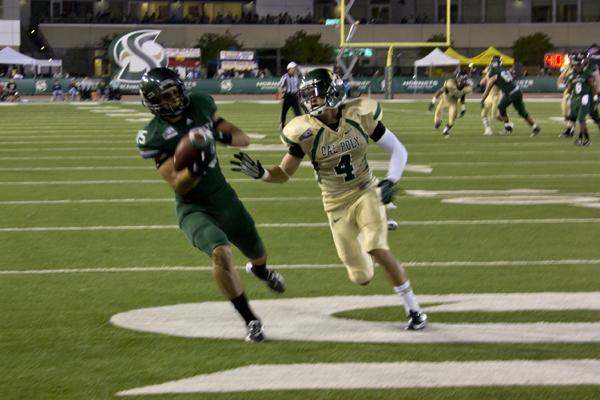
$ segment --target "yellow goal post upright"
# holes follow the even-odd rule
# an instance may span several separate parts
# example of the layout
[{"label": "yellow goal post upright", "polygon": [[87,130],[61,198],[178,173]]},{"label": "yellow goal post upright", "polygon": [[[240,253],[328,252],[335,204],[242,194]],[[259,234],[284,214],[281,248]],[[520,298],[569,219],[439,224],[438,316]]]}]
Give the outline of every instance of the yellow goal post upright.
[{"label": "yellow goal post upright", "polygon": [[[451,0],[446,0],[446,19],[445,17],[446,38],[446,42],[353,42],[351,39],[357,28],[358,23],[349,13],[351,8],[355,0],[349,0],[346,7],[346,0],[337,0],[340,10],[340,21],[339,25],[340,39],[340,55],[346,48],[387,48],[388,50],[384,75],[384,88],[385,98],[389,99],[393,98],[392,82],[393,76],[393,53],[395,48],[439,47],[451,45]],[[350,31],[347,36],[346,31],[346,19],[350,24]]]}]

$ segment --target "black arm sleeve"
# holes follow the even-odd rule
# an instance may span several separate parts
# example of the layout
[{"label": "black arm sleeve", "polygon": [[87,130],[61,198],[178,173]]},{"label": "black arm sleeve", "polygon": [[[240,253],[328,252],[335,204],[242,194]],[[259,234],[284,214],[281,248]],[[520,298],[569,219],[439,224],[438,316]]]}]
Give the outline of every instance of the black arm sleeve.
[{"label": "black arm sleeve", "polygon": [[386,130],[386,129],[382,122],[380,121],[379,121],[376,126],[374,130],[371,134],[370,136],[372,140],[376,142],[382,137]]},{"label": "black arm sleeve", "polygon": [[293,144],[288,147],[288,153],[295,157],[299,158],[303,158],[305,155],[305,154],[301,147],[297,144]]},{"label": "black arm sleeve", "polygon": [[165,153],[162,153],[160,154],[154,158],[155,160],[156,169],[159,169],[164,162],[170,157],[170,155]]}]

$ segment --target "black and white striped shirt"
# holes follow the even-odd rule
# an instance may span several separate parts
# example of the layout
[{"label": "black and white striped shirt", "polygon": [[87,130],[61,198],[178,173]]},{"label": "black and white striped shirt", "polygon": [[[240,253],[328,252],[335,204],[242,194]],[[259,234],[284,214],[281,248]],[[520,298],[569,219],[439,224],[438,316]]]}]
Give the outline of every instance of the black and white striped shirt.
[{"label": "black and white striped shirt", "polygon": [[291,76],[287,73],[280,78],[279,85],[281,87],[283,92],[286,94],[295,94],[298,92],[299,80],[298,76],[294,75]]}]

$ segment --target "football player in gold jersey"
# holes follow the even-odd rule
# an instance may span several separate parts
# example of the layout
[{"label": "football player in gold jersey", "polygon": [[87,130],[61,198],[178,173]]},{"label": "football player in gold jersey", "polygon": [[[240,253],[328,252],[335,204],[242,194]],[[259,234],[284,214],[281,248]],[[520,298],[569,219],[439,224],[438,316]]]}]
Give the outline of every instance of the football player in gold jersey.
[{"label": "football player in gold jersey", "polygon": [[440,102],[435,110],[434,121],[434,126],[436,130],[440,127],[442,120],[442,114],[445,109],[448,109],[448,121],[442,132],[444,137],[448,137],[458,115],[458,102],[460,101],[461,104],[460,117],[463,117],[466,112],[465,101],[466,94],[472,93],[472,88],[467,82],[467,75],[460,71],[456,76],[445,81],[442,88],[436,92],[429,106],[429,111],[432,111],[435,106],[437,99],[441,97]]},{"label": "football player in gold jersey", "polygon": [[575,52],[566,57],[564,62],[560,69],[560,73],[557,79],[559,87],[564,86],[563,94],[561,100],[561,112],[564,118],[565,130],[561,133],[560,137],[570,138],[574,136],[575,130],[575,124],[569,119],[570,111],[570,94],[568,90],[568,78],[571,74],[573,70],[571,61],[575,56]]},{"label": "football player in gold jersey", "polygon": [[[305,156],[309,157],[322,193],[323,202],[338,255],[346,267],[350,280],[361,285],[369,284],[374,274],[373,261],[382,266],[395,291],[403,300],[408,318],[407,329],[418,330],[426,326],[427,316],[421,309],[413,292],[405,270],[389,249],[387,238],[386,214],[384,205],[392,201],[395,183],[399,180],[407,161],[406,149],[393,133],[381,123],[382,109],[375,100],[359,98],[346,101],[344,85],[340,78],[326,69],[315,69],[301,79],[299,93],[301,104],[307,114],[295,118],[286,125],[281,136],[288,150],[278,166],[267,169],[244,152],[235,155],[234,169],[254,178],[273,183],[284,183],[296,172]],[[374,177],[367,161],[368,140],[373,141],[391,155],[389,170],[386,178],[380,181]]]},{"label": "football player in gold jersey", "polygon": [[[497,118],[498,114],[498,105],[502,97],[502,93],[500,89],[495,85],[494,85],[491,90],[483,105],[481,112],[481,116],[484,127],[484,135],[492,135],[493,133],[491,126],[491,121]],[[489,67],[486,67],[483,72],[483,76],[480,82],[480,86],[487,86]]]}]

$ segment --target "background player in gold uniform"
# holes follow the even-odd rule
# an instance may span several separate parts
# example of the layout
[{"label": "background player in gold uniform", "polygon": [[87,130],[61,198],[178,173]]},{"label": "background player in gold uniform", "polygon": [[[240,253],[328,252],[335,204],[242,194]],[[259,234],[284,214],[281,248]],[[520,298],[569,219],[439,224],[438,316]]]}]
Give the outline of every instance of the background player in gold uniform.
[{"label": "background player in gold uniform", "polygon": [[471,86],[467,84],[467,74],[459,72],[456,76],[445,81],[442,88],[436,92],[429,106],[429,111],[432,111],[435,106],[437,99],[442,98],[435,111],[434,120],[434,126],[436,130],[440,127],[442,120],[442,114],[445,109],[448,109],[448,121],[442,132],[444,137],[448,137],[456,119],[458,115],[458,103],[460,99],[461,106],[460,117],[464,116],[466,112],[465,103],[466,94],[473,92]]},{"label": "background player in gold uniform", "polygon": [[[498,114],[498,104],[501,98],[501,91],[497,86],[493,86],[488,96],[483,104],[481,112],[481,116],[484,127],[484,135],[492,135],[493,133],[491,126],[491,121],[497,118]],[[483,76],[480,82],[480,86],[487,86],[489,68],[486,67],[483,72]]]},{"label": "background player in gold uniform", "polygon": [[[347,268],[349,279],[362,286],[369,283],[374,274],[373,261],[382,266],[394,288],[395,292],[403,299],[408,319],[407,329],[419,330],[425,328],[427,316],[420,308],[403,267],[390,251],[387,241],[386,213],[384,205],[392,201],[395,182],[399,180],[407,160],[407,152],[396,136],[381,123],[382,109],[375,100],[359,98],[345,102],[345,91],[341,79],[326,69],[315,69],[303,77],[300,86],[300,101],[307,114],[294,118],[283,130],[282,139],[288,147],[288,152],[278,165],[267,170],[245,153],[236,154],[235,169],[251,177],[273,183],[284,183],[296,172],[305,156],[310,157],[322,194],[323,202],[338,255]],[[367,161],[367,154],[369,138],[392,155],[387,177],[381,181],[374,177]]]},{"label": "background player in gold uniform", "polygon": [[575,56],[575,53],[569,55],[560,69],[560,73],[558,79],[559,88],[561,85],[565,87],[563,93],[561,100],[561,112],[564,118],[565,129],[559,137],[573,137],[575,130],[575,125],[571,122],[569,118],[570,112],[570,94],[568,90],[568,83],[567,81],[569,76],[572,72],[572,67],[571,58]]}]

